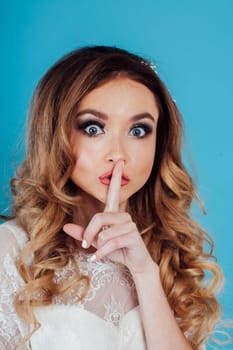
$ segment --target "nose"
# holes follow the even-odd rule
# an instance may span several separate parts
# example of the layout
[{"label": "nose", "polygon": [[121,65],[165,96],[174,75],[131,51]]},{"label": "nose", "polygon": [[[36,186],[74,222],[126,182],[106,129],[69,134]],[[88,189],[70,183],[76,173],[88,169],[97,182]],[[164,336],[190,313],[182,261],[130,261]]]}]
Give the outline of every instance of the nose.
[{"label": "nose", "polygon": [[107,149],[107,151],[105,157],[106,162],[110,162],[115,163],[119,160],[124,160],[122,161],[127,162],[128,160],[128,156],[126,152],[126,146],[124,143],[123,139],[120,137],[114,137],[109,140],[108,145],[106,145]]}]

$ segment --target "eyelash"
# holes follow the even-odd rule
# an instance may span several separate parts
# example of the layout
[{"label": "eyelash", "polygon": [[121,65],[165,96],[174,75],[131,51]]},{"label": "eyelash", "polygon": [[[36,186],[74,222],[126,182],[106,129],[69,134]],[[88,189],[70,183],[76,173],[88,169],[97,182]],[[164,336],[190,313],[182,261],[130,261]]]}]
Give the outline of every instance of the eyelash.
[{"label": "eyelash", "polygon": [[138,123],[140,124],[136,124],[129,130],[132,131],[134,129],[140,128],[143,129],[145,134],[142,136],[134,136],[140,139],[144,138],[148,135],[151,134],[152,130],[152,127],[145,123]]},{"label": "eyelash", "polygon": [[95,120],[88,120],[83,122],[82,121],[79,125],[78,123],[78,129],[82,131],[85,134],[90,137],[95,137],[99,135],[100,134],[95,135],[91,135],[86,131],[84,130],[89,126],[97,126],[101,129],[104,129],[105,125]]},{"label": "eyelash", "polygon": [[[89,120],[82,122],[77,125],[77,128],[83,132],[83,133],[89,137],[96,137],[101,134],[102,134],[102,132],[97,134],[89,134],[85,129],[89,126],[96,126],[103,130],[105,126],[105,125],[95,120]],[[140,123],[133,125],[130,131],[130,133],[133,129],[140,128],[144,130],[144,135],[142,136],[137,136],[133,135],[137,138],[141,139],[145,137],[151,133],[152,131],[152,127],[145,123]]]}]

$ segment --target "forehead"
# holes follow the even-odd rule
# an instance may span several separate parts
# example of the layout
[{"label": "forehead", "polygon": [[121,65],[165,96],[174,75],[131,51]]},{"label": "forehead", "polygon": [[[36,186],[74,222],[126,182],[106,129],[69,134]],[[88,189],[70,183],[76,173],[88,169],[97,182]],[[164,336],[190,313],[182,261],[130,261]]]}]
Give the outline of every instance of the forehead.
[{"label": "forehead", "polygon": [[105,109],[105,112],[110,111],[113,109],[118,111],[122,110],[123,112],[127,110],[133,113],[137,112],[137,113],[146,111],[154,114],[158,114],[158,108],[155,96],[145,85],[134,80],[127,78],[115,78],[101,85],[94,89],[85,96],[81,101],[79,105],[79,110],[87,108],[94,108],[100,110]]}]

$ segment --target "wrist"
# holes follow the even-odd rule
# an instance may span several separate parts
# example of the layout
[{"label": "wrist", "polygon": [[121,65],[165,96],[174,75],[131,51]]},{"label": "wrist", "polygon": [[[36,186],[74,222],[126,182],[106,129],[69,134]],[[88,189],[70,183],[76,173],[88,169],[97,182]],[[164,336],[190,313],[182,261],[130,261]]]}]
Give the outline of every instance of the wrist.
[{"label": "wrist", "polygon": [[135,284],[142,282],[151,281],[152,277],[155,282],[156,280],[160,281],[160,278],[159,267],[151,258],[151,262],[147,264],[143,270],[139,272],[131,271],[132,276],[134,280]]}]

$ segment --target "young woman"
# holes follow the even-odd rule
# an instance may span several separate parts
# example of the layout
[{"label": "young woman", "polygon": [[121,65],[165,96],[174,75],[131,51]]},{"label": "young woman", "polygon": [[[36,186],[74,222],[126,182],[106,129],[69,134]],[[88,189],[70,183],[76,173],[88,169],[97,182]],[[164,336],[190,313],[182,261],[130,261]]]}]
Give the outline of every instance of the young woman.
[{"label": "young woman", "polygon": [[[120,49],[111,47],[86,47],[75,51],[64,57],[50,69],[39,83],[32,100],[26,157],[12,182],[13,203],[11,219],[1,225],[0,266],[1,289],[0,304],[0,349],[52,349],[89,350],[95,348],[103,349],[176,350],[202,349],[220,316],[220,309],[215,295],[222,278],[221,270],[212,258],[212,242],[198,224],[189,217],[189,210],[193,199],[197,198],[192,179],[185,169],[181,159],[182,122],[179,112],[167,89],[149,63],[141,57]],[[203,246],[206,241],[210,243],[210,252],[205,252]]]}]

